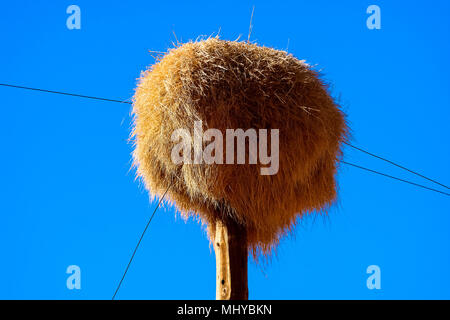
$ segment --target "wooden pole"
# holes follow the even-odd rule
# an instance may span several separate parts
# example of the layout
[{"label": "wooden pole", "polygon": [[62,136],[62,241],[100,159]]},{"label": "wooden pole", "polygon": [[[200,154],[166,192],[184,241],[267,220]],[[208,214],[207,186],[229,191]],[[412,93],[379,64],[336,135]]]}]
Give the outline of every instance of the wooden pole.
[{"label": "wooden pole", "polygon": [[214,248],[216,257],[216,300],[248,300],[248,285],[247,270],[248,252],[246,240],[246,229],[230,219],[226,222],[220,221],[216,221],[216,228]]}]

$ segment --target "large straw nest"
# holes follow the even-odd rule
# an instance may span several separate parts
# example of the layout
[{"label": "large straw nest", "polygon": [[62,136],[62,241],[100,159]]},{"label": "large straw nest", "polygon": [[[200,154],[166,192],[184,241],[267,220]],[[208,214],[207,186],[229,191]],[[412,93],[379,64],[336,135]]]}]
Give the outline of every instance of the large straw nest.
[{"label": "large straw nest", "polygon": [[[328,93],[328,88],[312,68],[304,62],[285,52],[247,42],[225,41],[214,37],[203,41],[186,43],[171,50],[149,69],[142,74],[133,100],[134,128],[132,135],[135,143],[134,158],[138,174],[143,180],[151,195],[160,196],[172,183],[168,196],[184,216],[198,216],[207,224],[209,237],[213,241],[216,220],[234,219],[247,229],[247,246],[256,257],[260,253],[267,256],[279,241],[280,237],[291,231],[298,218],[313,211],[322,212],[332,204],[336,197],[336,171],[341,152],[341,144],[346,138],[347,128],[344,114]],[[224,160],[225,156],[225,129],[279,129],[279,172],[274,175],[260,175],[261,164],[173,164],[170,153],[175,144],[170,138],[174,130],[184,128],[193,131],[194,121],[203,120],[203,129],[216,128],[222,131],[224,136]]]}]

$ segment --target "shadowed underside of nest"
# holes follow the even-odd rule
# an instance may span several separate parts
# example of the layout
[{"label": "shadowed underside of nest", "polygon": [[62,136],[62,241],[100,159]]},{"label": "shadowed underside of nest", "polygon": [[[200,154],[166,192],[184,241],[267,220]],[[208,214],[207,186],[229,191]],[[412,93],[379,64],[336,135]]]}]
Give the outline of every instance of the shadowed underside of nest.
[{"label": "shadowed underside of nest", "polygon": [[[190,42],[171,50],[154,65],[142,74],[135,94],[133,107],[134,121],[133,139],[135,143],[134,158],[137,171],[152,195],[161,195],[172,182],[168,195],[183,215],[188,216],[198,215],[207,225],[210,239],[214,240],[216,222],[231,219],[247,230],[247,246],[256,257],[260,253],[268,256],[281,237],[292,229],[298,217],[313,211],[321,212],[334,202],[336,195],[335,173],[341,153],[341,144],[346,138],[347,128],[344,114],[330,96],[327,88],[318,75],[310,66],[285,52],[245,42],[226,41],[214,38],[197,42]],[[170,157],[175,143],[170,138],[175,129],[185,128],[192,132],[195,121],[202,121],[203,129],[214,128],[224,133],[226,129],[279,129],[279,171],[273,175],[260,175],[261,164],[175,164]]]}]

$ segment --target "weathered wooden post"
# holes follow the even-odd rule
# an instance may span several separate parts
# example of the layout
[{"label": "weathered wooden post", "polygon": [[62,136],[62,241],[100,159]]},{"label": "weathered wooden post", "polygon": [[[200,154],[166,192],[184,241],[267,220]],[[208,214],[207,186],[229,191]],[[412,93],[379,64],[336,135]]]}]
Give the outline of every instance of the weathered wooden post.
[{"label": "weathered wooden post", "polygon": [[216,225],[214,247],[216,259],[216,300],[244,300],[248,299],[248,288],[247,269],[248,253],[245,228],[241,226],[232,220],[224,221],[217,220]]}]

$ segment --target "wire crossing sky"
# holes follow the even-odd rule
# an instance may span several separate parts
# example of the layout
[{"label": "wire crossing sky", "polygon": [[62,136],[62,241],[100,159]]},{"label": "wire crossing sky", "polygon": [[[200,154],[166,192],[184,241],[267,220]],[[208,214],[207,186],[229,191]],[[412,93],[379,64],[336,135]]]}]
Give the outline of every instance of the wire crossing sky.
[{"label": "wire crossing sky", "polygon": [[[113,102],[132,104],[131,102],[105,98],[76,94],[72,93],[62,92],[51,90],[33,88],[8,84],[0,83],[0,86],[4,86],[9,87],[30,90],[39,91],[49,93],[59,94],[91,99]],[[450,194],[445,192],[440,191],[429,187],[406,180],[395,177],[366,168],[344,161],[341,162],[370,172],[379,174],[389,178],[393,179],[423,188],[432,191],[440,193],[445,195],[450,196]],[[427,177],[421,174],[399,165],[394,162],[381,157],[345,142],[343,142],[347,145],[358,150],[370,155],[371,156],[380,159],[403,169],[416,175],[433,182],[448,189],[450,189],[441,183]]]},{"label": "wire crossing sky", "polygon": [[146,226],[143,231],[135,248],[132,254],[128,264],[118,285],[116,289],[112,298],[112,300],[114,300],[126,275],[135,255],[144,236],[154,216],[165,196],[167,192],[170,188],[170,186],[169,186],[164,193],[157,204]]}]

